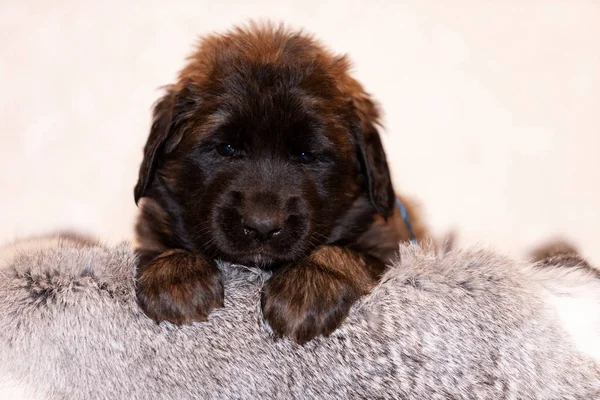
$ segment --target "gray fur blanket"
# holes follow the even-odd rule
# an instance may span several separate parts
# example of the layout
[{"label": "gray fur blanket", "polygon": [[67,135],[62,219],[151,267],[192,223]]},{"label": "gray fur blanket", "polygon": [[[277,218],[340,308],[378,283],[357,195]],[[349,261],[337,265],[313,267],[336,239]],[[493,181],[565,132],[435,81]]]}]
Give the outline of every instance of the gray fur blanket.
[{"label": "gray fur blanket", "polygon": [[[133,271],[135,259],[129,245],[110,247],[67,240],[37,249],[5,250],[0,269],[0,399],[16,396],[46,399],[189,399],[193,398],[278,399],[296,398],[317,399],[371,398],[410,399],[600,399],[600,370],[595,351],[600,335],[596,318],[600,312],[600,283],[580,269],[544,268],[517,263],[488,250],[453,251],[442,258],[412,245],[401,247],[400,257],[373,292],[356,305],[342,327],[329,338],[318,338],[303,346],[273,337],[260,315],[259,294],[267,274],[259,270],[236,266],[223,266],[226,291],[225,307],[212,313],[208,322],[179,327],[166,323],[158,325],[145,317],[135,303]],[[587,307],[585,320],[567,327],[566,323],[577,307]],[[561,306],[560,298],[576,301]]]}]

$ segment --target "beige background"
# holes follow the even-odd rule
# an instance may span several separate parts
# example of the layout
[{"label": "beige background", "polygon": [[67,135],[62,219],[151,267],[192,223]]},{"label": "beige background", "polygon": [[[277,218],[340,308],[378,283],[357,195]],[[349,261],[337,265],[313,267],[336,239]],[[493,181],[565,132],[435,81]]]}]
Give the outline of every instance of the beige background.
[{"label": "beige background", "polygon": [[135,211],[132,192],[150,119],[150,107],[160,93],[159,86],[171,82],[197,35],[256,18],[269,18],[311,31],[337,52],[348,52],[355,63],[357,76],[382,104],[386,114],[386,143],[398,189],[420,198],[433,229],[439,234],[457,228],[463,244],[484,242],[514,254],[522,254],[529,246],[557,233],[572,239],[594,260],[600,263],[600,157],[600,2],[594,1],[412,1],[197,1],[193,2],[73,1],[1,1],[0,6],[0,243],[19,236],[67,227],[87,230],[111,242],[130,237]]}]

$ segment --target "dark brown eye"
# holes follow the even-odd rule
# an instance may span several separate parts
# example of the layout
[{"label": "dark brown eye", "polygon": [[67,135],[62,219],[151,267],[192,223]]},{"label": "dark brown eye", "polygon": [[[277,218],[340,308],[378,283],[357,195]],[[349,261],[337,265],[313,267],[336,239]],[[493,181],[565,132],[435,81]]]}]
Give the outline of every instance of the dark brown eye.
[{"label": "dark brown eye", "polygon": [[235,150],[233,146],[229,144],[224,143],[217,146],[216,149],[219,154],[223,156],[232,156],[235,152]]},{"label": "dark brown eye", "polygon": [[313,154],[305,152],[304,152],[300,154],[300,161],[304,164],[308,164],[312,163],[315,159],[315,157]]}]

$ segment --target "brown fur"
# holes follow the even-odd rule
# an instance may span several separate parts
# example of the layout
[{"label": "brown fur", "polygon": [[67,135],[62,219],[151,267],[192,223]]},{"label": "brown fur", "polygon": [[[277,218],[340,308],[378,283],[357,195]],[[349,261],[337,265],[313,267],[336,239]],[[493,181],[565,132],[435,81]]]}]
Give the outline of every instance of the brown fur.
[{"label": "brown fur", "polygon": [[[289,336],[301,345],[319,334],[329,335],[341,324],[351,306],[356,300],[370,291],[385,266],[376,260],[367,260],[365,256],[349,249],[335,246],[322,246],[307,257],[292,265],[277,271],[266,284],[262,295],[263,299],[262,304],[263,314],[276,334]],[[379,271],[373,271],[374,267]]]},{"label": "brown fur", "polygon": [[539,268],[550,267],[573,268],[584,270],[591,273],[600,279],[600,271],[592,266],[580,253],[576,246],[565,240],[557,238],[546,242],[535,248],[531,253],[531,257]]},{"label": "brown fur", "polygon": [[144,295],[138,297],[144,310],[148,316],[160,323],[163,315],[171,316],[170,321],[179,325],[207,319],[209,310],[223,306],[224,291],[219,269],[200,255],[180,250],[168,250],[152,260],[138,275],[138,286],[144,290]]},{"label": "brown fur", "polygon": [[[163,98],[155,105],[153,125],[145,149],[135,196],[141,207],[137,228],[140,259],[138,292],[139,304],[152,318],[180,323],[203,319],[223,300],[217,295],[223,287],[211,264],[213,259],[256,265],[275,271],[262,297],[265,316],[277,334],[287,335],[302,343],[320,334],[329,334],[343,321],[350,306],[374,284],[388,262],[395,256],[399,241],[411,238],[394,203],[395,195],[378,131],[379,111],[369,95],[348,73],[349,63],[346,57],[333,55],[308,35],[278,27],[253,25],[203,39]],[[412,203],[404,199],[418,239],[426,237],[426,229]]]}]

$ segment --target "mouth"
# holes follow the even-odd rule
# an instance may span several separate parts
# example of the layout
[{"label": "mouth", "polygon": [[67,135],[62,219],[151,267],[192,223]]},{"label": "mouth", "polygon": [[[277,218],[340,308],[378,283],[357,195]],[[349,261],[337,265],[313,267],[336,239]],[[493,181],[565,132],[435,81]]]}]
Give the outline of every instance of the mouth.
[{"label": "mouth", "polygon": [[220,258],[224,261],[230,262],[236,264],[255,267],[265,270],[272,270],[276,268],[280,265],[291,260],[281,258],[266,250],[261,248],[250,252],[239,253],[234,255],[230,254],[222,254]]},{"label": "mouth", "polygon": [[277,263],[274,262],[273,258],[267,255],[260,252],[257,252],[251,256],[252,261],[251,264],[256,267],[266,270],[270,270],[274,269],[277,264]]},{"label": "mouth", "polygon": [[277,242],[255,243],[228,241],[219,241],[215,243],[216,247],[216,256],[224,261],[236,264],[257,267],[266,270],[271,270],[280,265],[292,262],[306,255],[312,249],[307,244],[303,238],[288,238],[285,243]]}]

